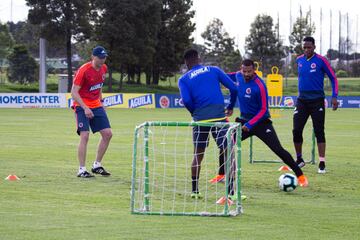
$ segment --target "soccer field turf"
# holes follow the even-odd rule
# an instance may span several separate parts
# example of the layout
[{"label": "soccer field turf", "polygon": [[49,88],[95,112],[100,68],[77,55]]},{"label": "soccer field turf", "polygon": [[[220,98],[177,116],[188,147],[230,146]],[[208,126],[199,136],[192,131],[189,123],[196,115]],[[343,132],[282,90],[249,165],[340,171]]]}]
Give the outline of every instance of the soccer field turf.
[{"label": "soccer field turf", "polygon": [[[68,109],[0,109],[0,239],[359,239],[360,233],[360,160],[359,142],[360,138],[360,109],[340,109],[335,112],[328,109],[326,115],[327,159],[327,172],[324,176],[317,174],[317,166],[308,164],[304,169],[310,184],[308,188],[298,188],[292,193],[280,192],[277,185],[279,163],[265,163],[249,164],[247,157],[243,158],[242,167],[242,179],[243,191],[249,198],[243,202],[244,214],[236,217],[182,217],[130,215],[131,160],[134,126],[145,121],[189,121],[191,116],[183,109],[174,110],[118,109],[108,109],[114,135],[110,146],[104,158],[104,166],[111,171],[112,176],[108,178],[80,179],[76,177],[78,165],[76,151],[79,138],[75,133],[75,124],[73,112]],[[287,110],[281,113],[284,117],[274,120],[275,127],[289,152],[293,154],[293,149],[291,145],[292,112]],[[90,136],[87,165],[88,169],[95,156],[95,151],[99,138],[98,134]],[[20,177],[20,181],[9,182],[3,179],[10,174],[15,174]],[[277,128],[278,123],[282,123],[282,127]],[[243,144],[246,152],[247,145]]]}]

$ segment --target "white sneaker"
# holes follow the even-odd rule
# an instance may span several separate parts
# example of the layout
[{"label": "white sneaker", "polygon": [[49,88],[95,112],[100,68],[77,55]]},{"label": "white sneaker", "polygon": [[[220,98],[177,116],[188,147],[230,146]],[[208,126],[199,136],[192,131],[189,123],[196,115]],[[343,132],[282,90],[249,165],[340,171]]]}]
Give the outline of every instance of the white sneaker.
[{"label": "white sneaker", "polygon": [[320,161],[318,171],[319,174],[325,174],[326,173],[325,166],[325,162],[324,161]]}]

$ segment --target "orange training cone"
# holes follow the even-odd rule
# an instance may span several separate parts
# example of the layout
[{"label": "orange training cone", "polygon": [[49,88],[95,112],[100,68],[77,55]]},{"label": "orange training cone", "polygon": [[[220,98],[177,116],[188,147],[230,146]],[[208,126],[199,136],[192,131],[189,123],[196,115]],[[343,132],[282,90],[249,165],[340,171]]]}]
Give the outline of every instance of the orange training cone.
[{"label": "orange training cone", "polygon": [[280,171],[290,171],[290,168],[287,166],[282,166],[277,170]]},{"label": "orange training cone", "polygon": [[10,175],[6,177],[5,180],[14,181],[20,180],[20,178],[19,178],[15,175]]},{"label": "orange training cone", "polygon": [[[226,197],[225,196],[221,197],[218,201],[217,199],[216,204],[223,205],[224,205],[226,201]],[[227,202],[229,206],[230,206],[234,204],[234,202],[230,199],[228,197]]]}]

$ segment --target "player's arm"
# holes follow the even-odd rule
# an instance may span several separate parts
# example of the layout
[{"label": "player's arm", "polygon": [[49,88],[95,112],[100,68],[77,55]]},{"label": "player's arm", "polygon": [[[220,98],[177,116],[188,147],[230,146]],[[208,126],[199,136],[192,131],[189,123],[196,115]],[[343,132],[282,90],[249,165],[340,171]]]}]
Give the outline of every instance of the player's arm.
[{"label": "player's arm", "polygon": [[338,107],[338,103],[337,99],[338,93],[338,81],[334,72],[331,67],[329,63],[326,59],[322,59],[324,63],[323,69],[329,78],[331,82],[332,88],[332,98],[331,102],[333,110],[336,110]]},{"label": "player's arm", "polygon": [[84,110],[86,117],[91,118],[95,117],[94,116],[93,113],[89,107],[84,103],[79,93],[81,86],[74,84],[73,85],[71,91],[71,95],[72,97]]},{"label": "player's arm", "polygon": [[[104,103],[104,99],[102,93],[103,95],[102,87],[100,90],[100,96],[99,94],[101,105],[102,103],[103,108],[105,108]],[[103,64],[103,66],[105,69],[105,73],[107,73],[107,70],[108,68],[106,64]]]},{"label": "player's arm", "polygon": [[227,76],[235,83],[237,82],[236,79],[236,72],[231,72],[226,74],[228,75]]},{"label": "player's arm", "polygon": [[194,109],[194,107],[192,99],[188,87],[181,78],[180,78],[178,82],[178,86],[180,91],[180,96],[181,94],[182,101],[184,105],[191,114],[193,113]]},{"label": "player's arm", "polygon": [[219,68],[215,68],[217,69],[218,76],[220,81],[225,87],[229,89],[230,93],[230,102],[228,106],[227,107],[228,112],[229,110],[232,111],[235,105],[237,97],[237,93],[238,93],[237,87],[232,79],[226,74],[221,70]]},{"label": "player's arm", "polygon": [[100,96],[99,94],[100,98],[100,101],[103,107],[104,108],[105,108],[104,103],[104,101],[102,93],[102,87],[100,90]]},{"label": "player's arm", "polygon": [[74,100],[84,109],[85,115],[89,118],[95,117],[94,116],[90,108],[85,104],[80,95],[79,92],[84,80],[84,76],[85,70],[84,68],[80,68],[76,73],[74,78],[73,85],[71,91],[71,95],[73,99]]},{"label": "player's arm", "polygon": [[256,115],[245,124],[244,127],[245,127],[249,130],[250,130],[262,120],[263,120],[268,108],[267,99],[267,91],[264,85],[260,81],[256,81],[256,83],[259,89],[260,94],[259,95],[258,99],[260,103],[260,108]]},{"label": "player's arm", "polygon": [[[238,72],[229,72],[231,73],[227,73],[227,76],[235,83],[237,83],[236,74]],[[225,113],[226,113],[226,116],[232,116],[233,112],[233,109],[227,109]],[[235,100],[235,104],[234,102],[233,105],[234,107],[236,103],[236,98]],[[231,103],[231,100],[230,101]]]}]

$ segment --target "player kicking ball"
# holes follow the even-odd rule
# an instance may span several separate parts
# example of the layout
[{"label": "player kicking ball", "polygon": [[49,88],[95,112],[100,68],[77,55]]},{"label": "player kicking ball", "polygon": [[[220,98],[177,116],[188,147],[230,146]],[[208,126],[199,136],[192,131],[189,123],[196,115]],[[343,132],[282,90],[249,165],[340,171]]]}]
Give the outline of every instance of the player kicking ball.
[{"label": "player kicking ball", "polygon": [[[242,136],[241,140],[244,140],[251,136],[256,136],[260,139],[287,165],[293,170],[297,177],[300,186],[304,187],[308,186],[308,180],[289,152],[283,148],[280,142],[270,119],[270,114],[268,108],[268,96],[267,89],[263,80],[256,75],[254,61],[247,59],[242,62],[241,71],[228,74],[231,79],[236,83],[238,90],[238,99],[240,107],[241,116],[236,118],[236,122],[240,122],[242,125]],[[230,116],[234,113],[231,109],[227,110],[227,115]],[[224,164],[220,164],[220,168],[224,168]],[[230,195],[233,189],[229,189]]]}]

